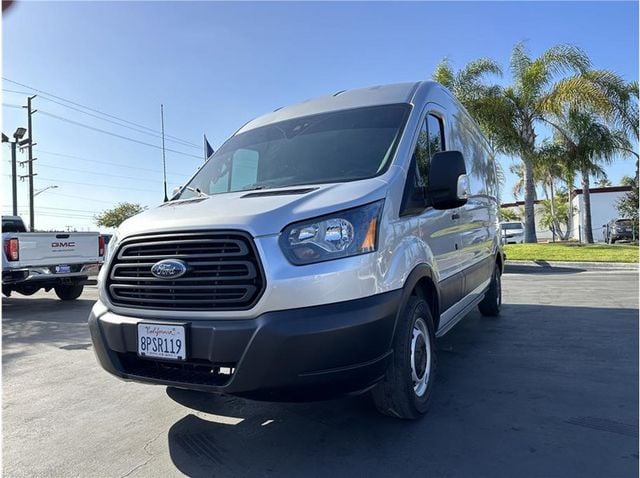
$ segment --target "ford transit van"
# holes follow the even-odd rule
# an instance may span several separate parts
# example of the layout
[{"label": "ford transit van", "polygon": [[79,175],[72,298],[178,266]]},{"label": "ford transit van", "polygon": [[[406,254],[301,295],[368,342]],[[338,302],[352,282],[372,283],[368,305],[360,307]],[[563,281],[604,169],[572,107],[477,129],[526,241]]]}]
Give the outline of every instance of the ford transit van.
[{"label": "ford transit van", "polygon": [[498,186],[493,154],[475,122],[444,86],[428,81],[351,90],[285,107],[248,122],[226,141],[170,201],[125,221],[111,241],[99,283],[99,300],[90,312],[89,323],[96,356],[104,369],[121,379],[266,400],[314,400],[370,391],[379,411],[399,418],[416,418],[427,411],[437,367],[436,340],[477,306],[483,315],[496,316],[500,311],[503,262],[498,219]]}]

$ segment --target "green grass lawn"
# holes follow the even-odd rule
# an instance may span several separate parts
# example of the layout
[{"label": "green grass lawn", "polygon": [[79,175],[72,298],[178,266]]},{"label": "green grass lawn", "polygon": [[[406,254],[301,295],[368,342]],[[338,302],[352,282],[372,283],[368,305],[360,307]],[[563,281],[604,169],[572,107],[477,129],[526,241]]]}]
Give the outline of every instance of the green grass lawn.
[{"label": "green grass lawn", "polygon": [[639,249],[638,245],[622,244],[611,245],[605,244],[594,244],[586,245],[574,243],[542,243],[538,244],[512,244],[504,246],[504,250],[507,256],[507,260],[533,260],[554,261],[597,262],[638,262],[639,255],[638,253]]}]

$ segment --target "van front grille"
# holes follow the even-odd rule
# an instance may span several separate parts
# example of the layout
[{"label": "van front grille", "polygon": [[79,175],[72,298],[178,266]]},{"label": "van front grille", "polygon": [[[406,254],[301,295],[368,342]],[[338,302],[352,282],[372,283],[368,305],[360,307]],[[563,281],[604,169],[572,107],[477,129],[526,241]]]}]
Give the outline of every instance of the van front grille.
[{"label": "van front grille", "polygon": [[[111,264],[107,280],[107,289],[112,303],[119,306],[152,309],[183,310],[243,310],[251,308],[257,301],[265,288],[265,280],[255,246],[248,234],[236,231],[191,232],[136,236],[124,240],[115,252],[116,256]],[[174,279],[158,278],[152,274],[151,269],[158,262],[166,259],[178,259],[187,265],[187,273]]]}]

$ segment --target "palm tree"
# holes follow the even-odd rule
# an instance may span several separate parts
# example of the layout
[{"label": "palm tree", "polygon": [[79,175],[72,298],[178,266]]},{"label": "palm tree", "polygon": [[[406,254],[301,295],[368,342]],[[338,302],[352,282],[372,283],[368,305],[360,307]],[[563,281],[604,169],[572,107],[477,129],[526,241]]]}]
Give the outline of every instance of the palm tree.
[{"label": "palm tree", "polygon": [[606,177],[602,165],[611,163],[619,155],[626,155],[632,149],[625,131],[610,129],[603,120],[592,112],[570,109],[559,121],[556,125],[558,132],[556,136],[556,141],[562,144],[566,152],[567,163],[573,165],[580,172],[582,185],[584,206],[583,215],[584,243],[593,243],[593,236],[591,218],[590,191],[590,176],[597,176]]},{"label": "palm tree", "polygon": [[445,57],[436,67],[432,75],[433,79],[449,89],[468,111],[481,125],[484,118],[483,109],[488,100],[500,94],[500,87],[494,84],[487,84],[485,80],[487,75],[502,76],[502,70],[499,64],[490,58],[482,58],[471,61],[463,68],[456,72],[453,68],[449,59]]},{"label": "palm tree", "polygon": [[491,121],[487,123],[497,148],[503,153],[519,156],[524,166],[525,219],[525,242],[537,242],[534,211],[535,184],[534,169],[536,158],[536,126],[542,122],[546,122],[561,110],[567,103],[572,104],[578,101],[596,103],[595,95],[585,94],[584,84],[594,81],[584,76],[590,67],[590,61],[586,54],[576,47],[568,45],[558,45],[550,48],[536,58],[532,58],[528,53],[523,43],[517,43],[513,49],[510,61],[510,68],[513,82],[511,86],[504,88],[501,95],[494,99],[485,113],[491,117]]},{"label": "palm tree", "polygon": [[612,182],[605,176],[603,177],[601,177],[595,184],[596,187],[600,188],[604,188],[612,186]]}]

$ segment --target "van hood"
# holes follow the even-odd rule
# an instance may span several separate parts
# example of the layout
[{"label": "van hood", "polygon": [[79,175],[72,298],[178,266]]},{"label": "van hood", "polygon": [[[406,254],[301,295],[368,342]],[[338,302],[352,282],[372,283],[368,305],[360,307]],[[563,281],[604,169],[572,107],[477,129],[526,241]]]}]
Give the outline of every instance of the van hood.
[{"label": "van hood", "polygon": [[219,194],[203,198],[193,198],[168,202],[137,215],[122,223],[118,231],[119,239],[137,234],[194,229],[235,229],[249,232],[254,237],[277,234],[286,226],[291,223],[358,206],[384,198],[387,182],[379,178],[374,178],[352,182],[299,186]]}]

